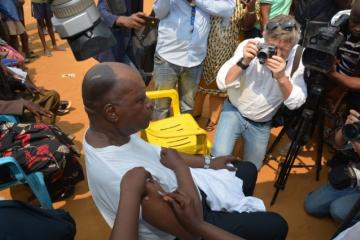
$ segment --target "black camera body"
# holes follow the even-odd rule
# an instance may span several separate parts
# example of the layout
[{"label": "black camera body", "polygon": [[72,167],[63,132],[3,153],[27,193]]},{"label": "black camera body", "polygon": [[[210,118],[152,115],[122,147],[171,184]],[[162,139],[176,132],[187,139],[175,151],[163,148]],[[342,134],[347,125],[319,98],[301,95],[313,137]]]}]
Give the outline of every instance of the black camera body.
[{"label": "black camera body", "polygon": [[343,136],[346,142],[347,141],[360,141],[360,121],[350,124],[346,124],[342,129]]},{"label": "black camera body", "polygon": [[257,45],[259,46],[257,46],[259,50],[257,56],[258,59],[260,64],[264,64],[268,58],[270,58],[274,55],[276,55],[277,51],[276,47],[275,46],[264,43],[260,44]]},{"label": "black camera body", "polygon": [[303,44],[305,48],[302,59],[304,66],[308,69],[314,70],[323,73],[328,73],[336,62],[336,58],[339,52],[345,41],[345,37],[341,31],[341,28],[346,25],[349,17],[348,15],[344,14],[333,24],[324,22],[311,21],[307,23]]}]

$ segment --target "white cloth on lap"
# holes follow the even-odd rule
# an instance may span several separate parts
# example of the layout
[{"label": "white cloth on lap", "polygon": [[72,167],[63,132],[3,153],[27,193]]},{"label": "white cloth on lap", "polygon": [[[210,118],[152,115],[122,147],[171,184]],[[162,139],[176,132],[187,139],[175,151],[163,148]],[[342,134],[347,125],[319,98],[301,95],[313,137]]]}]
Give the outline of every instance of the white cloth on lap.
[{"label": "white cloth on lap", "polygon": [[357,222],[355,225],[343,231],[335,238],[332,240],[358,240],[360,235],[360,222]]},{"label": "white cloth on lap", "polygon": [[207,202],[211,209],[215,211],[240,212],[248,212],[265,211],[266,209],[264,204],[262,200],[258,198],[254,197],[246,197],[242,191],[243,181],[235,176],[235,172],[231,172],[225,169],[221,170],[203,169],[190,169],[195,183],[202,191],[206,193],[207,197]]}]

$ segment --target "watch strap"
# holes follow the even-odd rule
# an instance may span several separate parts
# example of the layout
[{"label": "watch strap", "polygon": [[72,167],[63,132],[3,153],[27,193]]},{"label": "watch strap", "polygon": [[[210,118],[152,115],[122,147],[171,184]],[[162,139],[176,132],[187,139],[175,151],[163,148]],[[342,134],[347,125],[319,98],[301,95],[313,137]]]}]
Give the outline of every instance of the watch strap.
[{"label": "watch strap", "polygon": [[246,70],[249,66],[250,65],[246,65],[241,61],[243,61],[243,57],[236,63],[241,69]]}]

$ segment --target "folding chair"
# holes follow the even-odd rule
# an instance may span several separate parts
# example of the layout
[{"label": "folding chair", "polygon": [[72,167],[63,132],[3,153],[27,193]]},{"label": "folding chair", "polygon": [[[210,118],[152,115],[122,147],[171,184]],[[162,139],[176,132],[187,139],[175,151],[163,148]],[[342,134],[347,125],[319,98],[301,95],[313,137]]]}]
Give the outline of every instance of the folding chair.
[{"label": "folding chair", "polygon": [[40,172],[36,172],[26,175],[22,169],[15,159],[11,157],[0,157],[0,166],[7,166],[9,169],[11,174],[14,178],[14,180],[4,183],[0,183],[0,190],[2,190],[17,184],[23,183],[27,183],[36,197],[37,197],[43,208],[52,209],[52,203],[46,186],[44,180],[44,175]]},{"label": "folding chair", "polygon": [[163,119],[151,122],[149,127],[141,132],[141,137],[150,143],[159,145],[163,147],[173,148],[181,152],[184,152],[190,154],[207,154],[210,152],[211,144],[207,137],[207,132],[199,126],[193,117],[189,114],[184,114],[180,113],[179,100],[176,90],[170,89],[172,90],[149,91],[145,94],[151,99],[166,98],[164,97],[171,98],[171,105],[173,116]]}]

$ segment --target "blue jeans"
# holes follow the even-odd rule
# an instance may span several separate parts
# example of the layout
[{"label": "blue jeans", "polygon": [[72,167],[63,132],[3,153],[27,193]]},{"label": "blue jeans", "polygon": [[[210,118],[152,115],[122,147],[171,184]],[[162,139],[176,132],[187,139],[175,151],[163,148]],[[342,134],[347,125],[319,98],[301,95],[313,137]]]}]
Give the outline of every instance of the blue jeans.
[{"label": "blue jeans", "polygon": [[[179,66],[171,63],[162,58],[155,52],[154,61],[154,75],[155,89],[158,90],[171,89],[175,89],[177,86],[180,99],[180,107],[182,112],[188,112],[192,111],[194,104],[194,99],[200,79],[202,72],[202,64],[197,66],[188,68]],[[170,99],[161,99],[155,101],[154,112],[153,119],[160,119],[169,116]]]},{"label": "blue jeans", "polygon": [[[310,214],[317,217],[323,217],[331,215],[336,221],[340,222],[344,219],[360,196],[360,189],[350,187],[340,190],[334,188],[328,183],[325,184],[314,191],[309,193],[305,200],[304,205],[305,211]],[[355,217],[354,221],[360,221],[360,212]]]},{"label": "blue jeans", "polygon": [[257,168],[259,170],[261,166],[266,152],[271,128],[271,121],[262,123],[249,120],[243,117],[236,107],[232,105],[228,99],[225,100],[216,131],[212,151],[212,155],[216,157],[219,156],[228,155],[232,154],[236,140],[242,136],[244,143],[244,151],[243,160],[252,162]]}]

